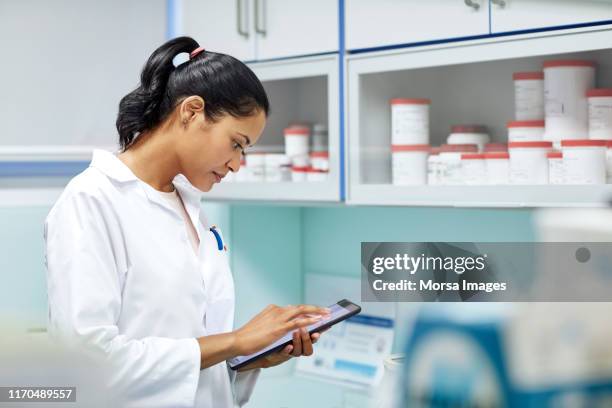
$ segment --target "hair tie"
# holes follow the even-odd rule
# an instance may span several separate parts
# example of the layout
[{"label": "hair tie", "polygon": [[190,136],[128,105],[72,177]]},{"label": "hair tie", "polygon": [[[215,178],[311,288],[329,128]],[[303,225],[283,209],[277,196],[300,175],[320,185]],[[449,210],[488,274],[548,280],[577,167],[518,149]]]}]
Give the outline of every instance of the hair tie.
[{"label": "hair tie", "polygon": [[196,57],[196,56],[202,52],[206,51],[205,50],[203,47],[198,47],[190,53],[190,59],[192,59]]}]

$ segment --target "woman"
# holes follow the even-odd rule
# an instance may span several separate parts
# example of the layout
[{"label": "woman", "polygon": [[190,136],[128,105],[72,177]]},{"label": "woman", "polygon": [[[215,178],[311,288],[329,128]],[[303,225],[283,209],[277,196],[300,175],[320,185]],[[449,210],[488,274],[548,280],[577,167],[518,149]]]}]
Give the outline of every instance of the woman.
[{"label": "woman", "polygon": [[[45,230],[50,334],[69,344],[84,345],[101,352],[111,367],[110,392],[122,400],[120,406],[165,407],[227,407],[244,404],[249,398],[260,369],[280,364],[293,356],[310,355],[319,334],[309,335],[304,328],[325,316],[327,309],[306,305],[281,307],[270,305],[241,328],[233,331],[234,287],[221,232],[199,214],[201,193],[208,191],[230,171],[237,172],[244,149],[258,141],[265,125],[269,104],[263,87],[251,70],[238,60],[226,55],[205,51],[190,37],[181,37],[169,41],[153,52],[142,71],[140,86],[121,100],[116,124],[122,149],[118,156],[96,149],[89,168],[72,179],[46,219]],[[247,355],[267,346],[292,330],[293,342],[278,353],[256,361],[238,372],[229,369],[225,361],[239,355]],[[180,53],[190,53],[190,60],[175,67],[172,60]]]}]

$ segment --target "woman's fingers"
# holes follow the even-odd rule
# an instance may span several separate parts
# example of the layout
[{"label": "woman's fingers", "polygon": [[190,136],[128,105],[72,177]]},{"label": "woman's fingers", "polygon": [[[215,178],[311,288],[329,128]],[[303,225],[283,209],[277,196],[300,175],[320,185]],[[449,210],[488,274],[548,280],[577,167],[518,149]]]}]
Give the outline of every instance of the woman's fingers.
[{"label": "woman's fingers", "polygon": [[296,306],[286,307],[284,315],[287,320],[291,320],[300,315],[307,314],[320,315],[325,316],[329,314],[329,309],[313,305],[300,305]]},{"label": "woman's fingers", "polygon": [[317,322],[322,318],[318,317],[313,317],[309,318],[293,319],[285,324],[285,331],[291,331],[304,327],[311,325]]},{"label": "woman's fingers", "polygon": [[281,352],[281,354],[288,356],[291,356],[291,354],[293,350],[293,345],[291,344],[287,344],[289,345],[285,346]]},{"label": "woman's fingers", "polygon": [[318,341],[320,337],[320,333],[316,332],[311,335],[311,340],[314,345],[317,341]]},{"label": "woman's fingers", "polygon": [[294,331],[293,334],[293,351],[291,355],[296,357],[302,355],[302,339],[300,334],[299,331]]},{"label": "woman's fingers", "polygon": [[300,333],[302,345],[302,355],[307,356],[309,356],[313,354],[313,347],[310,335],[307,330],[303,329],[300,329]]}]

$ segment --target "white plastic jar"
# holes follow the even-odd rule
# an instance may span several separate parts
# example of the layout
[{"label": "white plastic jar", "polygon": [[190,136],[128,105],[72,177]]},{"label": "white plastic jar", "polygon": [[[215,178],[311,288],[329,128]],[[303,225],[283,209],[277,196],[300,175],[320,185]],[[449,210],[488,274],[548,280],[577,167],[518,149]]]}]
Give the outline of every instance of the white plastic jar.
[{"label": "white plastic jar", "polygon": [[506,151],[496,151],[492,152],[488,152],[484,154],[486,170],[487,184],[494,185],[504,185],[509,183],[509,153]]},{"label": "white plastic jar", "polygon": [[538,120],[534,121],[511,121],[507,123],[508,135],[508,141],[512,142],[521,141],[536,141],[543,140],[545,129],[545,122],[542,120]]},{"label": "white plastic jar", "polygon": [[474,144],[478,145],[478,150],[482,152],[484,149],[484,145],[489,142],[490,139],[486,127],[482,125],[455,125],[451,127],[451,132],[447,139],[447,144]]},{"label": "white plastic jar", "polygon": [[309,155],[299,155],[291,157],[291,162],[292,166],[301,167],[309,167],[310,165],[310,159]]},{"label": "white plastic jar", "polygon": [[536,72],[517,72],[513,74],[515,103],[515,119],[519,121],[544,120],[544,74],[541,70]]},{"label": "white plastic jar", "polygon": [[309,149],[310,129],[305,126],[292,126],[284,129],[285,149],[285,154],[290,157],[304,155],[308,155]]},{"label": "white plastic jar", "polygon": [[462,184],[461,157],[463,153],[478,153],[478,146],[475,144],[444,144],[440,148],[438,167],[439,171],[438,176],[438,184],[443,185],[458,185]]},{"label": "white plastic jar", "polygon": [[595,86],[595,65],[594,61],[576,60],[553,60],[544,62],[545,114],[546,129],[544,139],[554,141],[569,139],[586,139],[588,134],[588,112],[586,92]]},{"label": "white plastic jar", "polygon": [[284,181],[284,176],[282,172],[282,166],[290,163],[289,157],[283,154],[275,153],[269,153],[265,155],[265,180],[269,182],[277,182]]},{"label": "white plastic jar", "polygon": [[312,147],[311,152],[328,151],[328,129],[326,125],[319,123],[313,125],[312,132]]},{"label": "white plastic jar", "polygon": [[426,144],[418,144],[416,145],[392,145],[392,183],[395,185],[422,185],[427,184],[427,162],[430,146]]},{"label": "white plastic jar", "polygon": [[589,139],[612,139],[612,88],[603,89],[592,89],[587,91],[588,109],[589,133]]},{"label": "white plastic jar", "polygon": [[395,98],[390,100],[391,108],[391,130],[392,134],[391,139],[392,145],[429,144],[429,112],[431,100],[422,98]]},{"label": "white plastic jar", "polygon": [[246,181],[265,181],[265,158],[266,154],[262,152],[252,152],[246,155],[245,167],[248,171],[247,170],[248,175]]},{"label": "white plastic jar", "polygon": [[310,154],[310,161],[312,169],[320,170],[329,171],[329,153],[326,151],[315,151]]},{"label": "white plastic jar", "polygon": [[307,181],[307,174],[310,168],[308,167],[292,166],[291,171],[292,181],[294,182],[298,182]]},{"label": "white plastic jar", "polygon": [[427,185],[439,185],[439,159],[440,147],[431,147],[427,161]]},{"label": "white plastic jar", "polygon": [[565,178],[564,173],[563,156],[562,152],[555,150],[547,152],[547,156],[549,168],[549,184],[564,184],[564,180]]},{"label": "white plastic jar", "polygon": [[606,160],[607,140],[602,140],[584,139],[582,140],[563,140],[561,143],[565,173],[565,182],[568,184],[606,184]]},{"label": "white plastic jar", "polygon": [[486,184],[487,177],[486,176],[486,170],[485,157],[483,153],[464,153],[461,157],[461,163],[463,183],[461,184],[472,185],[482,185]]},{"label": "white plastic jar", "polygon": [[548,162],[547,155],[548,151],[552,149],[552,142],[548,141],[524,141],[520,142],[508,142],[509,160],[509,175],[511,184],[548,184]]}]

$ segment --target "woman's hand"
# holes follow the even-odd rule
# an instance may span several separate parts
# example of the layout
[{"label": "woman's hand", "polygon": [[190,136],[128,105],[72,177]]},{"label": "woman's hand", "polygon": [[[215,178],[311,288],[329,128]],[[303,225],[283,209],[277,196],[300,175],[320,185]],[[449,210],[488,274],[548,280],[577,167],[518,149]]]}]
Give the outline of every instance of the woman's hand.
[{"label": "woman's hand", "polygon": [[[317,322],[323,317],[327,317],[329,313],[329,309],[311,305],[304,305],[280,307],[275,305],[270,305],[239,329],[234,332],[235,340],[235,346],[234,348],[236,355],[248,355],[258,351],[266,347],[281,338],[287,333],[310,325]],[[300,356],[304,350],[304,339],[307,339],[306,351],[309,351],[312,355],[312,342],[310,337],[307,332],[304,334],[294,333],[294,342],[292,350],[289,353],[293,355],[298,351]],[[296,336],[300,340],[298,345],[296,341]]]},{"label": "woman's hand", "polygon": [[293,343],[286,346],[280,351],[258,359],[251,363],[237,370],[240,372],[260,368],[269,368],[283,363],[294,357],[305,356],[309,356],[313,354],[313,345],[317,342],[320,337],[321,333],[317,332],[309,335],[306,329],[302,328],[293,332]]}]

